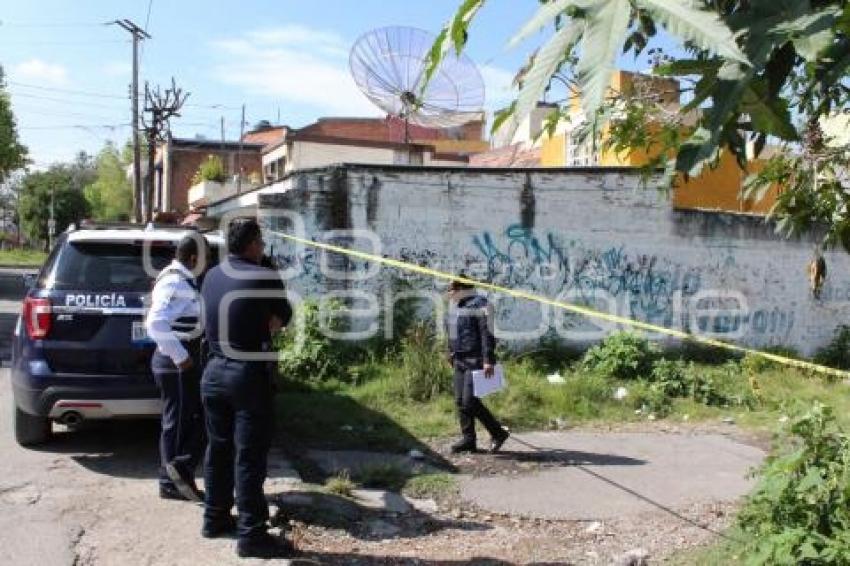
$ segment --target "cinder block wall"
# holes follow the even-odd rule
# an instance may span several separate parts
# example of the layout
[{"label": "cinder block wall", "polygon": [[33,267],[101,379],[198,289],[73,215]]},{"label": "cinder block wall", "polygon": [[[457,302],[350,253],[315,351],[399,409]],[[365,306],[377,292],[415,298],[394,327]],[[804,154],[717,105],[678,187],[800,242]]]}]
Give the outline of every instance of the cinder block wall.
[{"label": "cinder block wall", "polygon": [[[375,248],[367,233],[377,234],[382,255],[448,271],[463,270],[475,278],[599,308],[615,314],[758,347],[783,344],[809,355],[830,341],[837,326],[850,321],[850,258],[841,250],[827,252],[828,277],[820,300],[811,295],[807,269],[817,237],[782,240],[762,218],[672,209],[666,193],[640,186],[637,172],[627,169],[564,169],[530,170],[434,169],[352,165],[295,173],[260,197],[260,215],[282,265],[291,271],[290,287],[300,295],[317,298],[325,292],[373,291],[383,307],[388,299],[385,291],[404,278],[409,288],[440,290],[444,283],[382,267],[375,276],[376,265],[306,248],[300,250],[274,237],[274,230],[293,230],[290,219],[275,216],[277,210],[300,215],[307,237],[366,250]],[[497,330],[502,338],[526,343],[554,327],[573,342],[592,342],[614,328],[526,301],[493,295],[497,311]],[[366,231],[352,237],[348,230]]]}]

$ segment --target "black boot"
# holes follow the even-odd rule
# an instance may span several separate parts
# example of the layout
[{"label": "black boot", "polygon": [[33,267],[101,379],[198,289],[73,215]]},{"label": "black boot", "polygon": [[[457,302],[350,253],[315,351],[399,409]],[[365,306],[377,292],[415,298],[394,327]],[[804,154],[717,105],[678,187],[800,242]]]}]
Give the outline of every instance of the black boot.
[{"label": "black boot", "polygon": [[218,538],[234,534],[236,533],[236,521],[232,516],[228,516],[224,519],[213,521],[205,520],[202,529],[201,533],[204,538]]},{"label": "black boot", "polygon": [[455,454],[464,453],[473,453],[477,452],[476,442],[475,439],[470,439],[464,438],[451,445],[451,453]]},{"label": "black boot", "polygon": [[193,502],[200,503],[204,502],[204,495],[202,491],[198,489],[192,476],[185,468],[173,462],[166,464],[165,469],[168,476],[172,481],[176,489],[183,495],[185,499]]},{"label": "black boot", "polygon": [[506,429],[502,428],[502,434],[494,435],[491,440],[489,452],[494,454],[498,452],[501,448],[504,443],[510,436],[510,432]]},{"label": "black boot", "polygon": [[268,533],[264,533],[255,537],[240,539],[237,542],[237,555],[241,558],[288,558],[295,555],[295,551],[292,545],[286,539],[274,537]]}]

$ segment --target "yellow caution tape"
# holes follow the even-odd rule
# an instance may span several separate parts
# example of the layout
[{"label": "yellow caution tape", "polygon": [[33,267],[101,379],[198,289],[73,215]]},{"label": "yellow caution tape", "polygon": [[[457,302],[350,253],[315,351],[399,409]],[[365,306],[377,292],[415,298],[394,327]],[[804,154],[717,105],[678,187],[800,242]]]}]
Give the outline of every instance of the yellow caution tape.
[{"label": "yellow caution tape", "polygon": [[384,257],[348,248],[301,238],[280,232],[272,231],[276,236],[305,245],[349,256],[380,263],[396,268],[450,281],[456,281],[507,295],[556,307],[588,317],[628,326],[730,351],[758,356],[774,362],[841,378],[850,378],[850,372],[836,369],[818,364],[749,348],[664,327],[633,319],[599,311],[586,307],[563,302],[520,290],[512,289],[490,283],[475,280],[391,258]]}]

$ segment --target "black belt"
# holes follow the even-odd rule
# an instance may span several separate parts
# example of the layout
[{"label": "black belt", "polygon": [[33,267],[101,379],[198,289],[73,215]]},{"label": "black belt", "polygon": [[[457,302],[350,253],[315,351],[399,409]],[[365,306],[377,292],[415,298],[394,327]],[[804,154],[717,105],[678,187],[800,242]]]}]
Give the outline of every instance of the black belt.
[{"label": "black belt", "polygon": [[468,352],[458,353],[460,352],[453,352],[452,354],[453,358],[457,359],[461,359],[478,360],[482,359],[484,357],[480,353]]},{"label": "black belt", "polygon": [[467,369],[470,369],[474,367],[481,366],[483,362],[483,356],[472,356],[465,354],[453,354],[453,358],[454,362],[463,367]]}]

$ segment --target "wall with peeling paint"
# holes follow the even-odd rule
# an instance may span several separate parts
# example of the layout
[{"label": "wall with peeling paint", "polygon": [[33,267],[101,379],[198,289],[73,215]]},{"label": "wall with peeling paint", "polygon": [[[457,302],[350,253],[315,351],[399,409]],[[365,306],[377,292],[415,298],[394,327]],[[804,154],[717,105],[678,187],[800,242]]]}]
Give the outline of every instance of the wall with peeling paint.
[{"label": "wall with peeling paint", "polygon": [[[762,218],[672,209],[665,193],[640,187],[637,172],[626,168],[518,170],[427,168],[351,165],[295,173],[259,196],[260,216],[281,266],[291,275],[290,287],[302,296],[317,297],[329,291],[341,296],[353,291],[374,291],[379,305],[386,305],[386,289],[411,288],[440,291],[442,283],[313,249],[299,249],[274,237],[274,230],[296,231],[301,223],[307,236],[452,272],[463,271],[473,277],[579,303],[668,327],[684,329],[753,346],[785,345],[809,354],[829,342],[837,326],[850,320],[850,262],[845,252],[827,252],[828,276],[821,299],[812,297],[806,267],[812,256],[816,237],[780,240]],[[497,332],[504,339],[526,343],[556,329],[572,341],[593,341],[612,329],[535,303],[493,295],[497,314]]]}]

